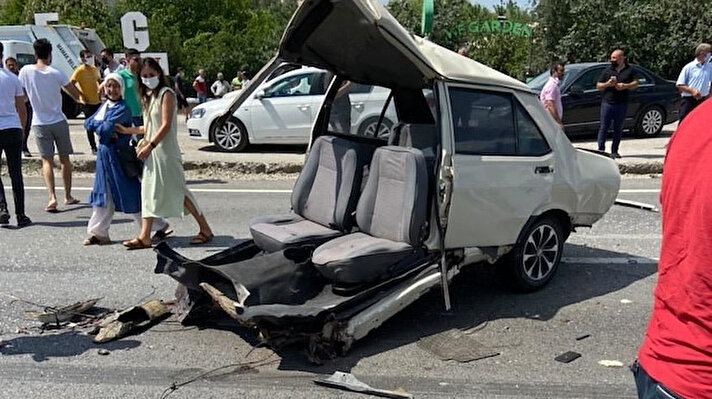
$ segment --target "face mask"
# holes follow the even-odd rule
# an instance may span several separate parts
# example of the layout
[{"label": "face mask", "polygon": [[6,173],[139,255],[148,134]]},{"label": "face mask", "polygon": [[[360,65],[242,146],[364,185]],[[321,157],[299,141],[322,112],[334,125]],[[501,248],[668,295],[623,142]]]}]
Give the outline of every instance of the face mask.
[{"label": "face mask", "polygon": [[618,67],[618,63],[615,61],[611,61],[611,65],[613,68],[617,68]]},{"label": "face mask", "polygon": [[94,66],[95,62],[94,57],[89,57],[85,59],[85,64],[90,66]]},{"label": "face mask", "polygon": [[141,78],[143,84],[152,90],[156,88],[159,84],[159,78],[156,76],[149,78]]},{"label": "face mask", "polygon": [[109,59],[106,57],[102,57],[102,61],[104,64],[108,64],[109,63]]}]

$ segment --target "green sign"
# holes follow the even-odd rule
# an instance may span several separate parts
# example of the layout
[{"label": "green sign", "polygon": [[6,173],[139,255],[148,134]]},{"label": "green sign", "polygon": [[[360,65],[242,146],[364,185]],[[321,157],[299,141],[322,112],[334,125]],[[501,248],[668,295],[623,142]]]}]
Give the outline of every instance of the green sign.
[{"label": "green sign", "polygon": [[516,22],[495,20],[488,20],[484,21],[472,21],[468,23],[460,23],[444,32],[448,38],[457,37],[465,35],[473,36],[478,35],[490,35],[494,34],[505,35],[520,37],[528,37],[532,36],[532,29],[528,25]]},{"label": "green sign", "polygon": [[434,9],[434,0],[424,0],[423,3],[422,15],[421,26],[421,33],[424,37],[430,34],[432,30]]}]

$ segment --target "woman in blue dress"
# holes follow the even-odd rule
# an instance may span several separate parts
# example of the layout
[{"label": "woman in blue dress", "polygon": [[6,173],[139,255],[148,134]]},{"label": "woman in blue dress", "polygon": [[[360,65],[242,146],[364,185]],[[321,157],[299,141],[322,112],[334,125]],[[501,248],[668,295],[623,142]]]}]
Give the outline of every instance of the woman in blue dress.
[{"label": "woman in blue dress", "polygon": [[[115,211],[124,212],[141,225],[140,184],[138,177],[127,177],[119,162],[118,148],[134,150],[130,145],[131,136],[115,133],[115,125],[119,124],[128,127],[132,126],[131,112],[122,98],[124,81],[122,77],[112,72],[105,79],[103,87],[107,100],[96,113],[85,120],[85,129],[89,132],[95,133],[98,137],[99,144],[97,153],[94,185],[89,197],[89,202],[93,208],[93,212],[88,224],[87,231],[88,237],[84,241],[84,245],[106,244],[111,242],[109,235],[109,229]],[[162,220],[157,220],[160,225],[155,227],[158,231],[155,236],[160,239],[169,234],[168,225]]]}]

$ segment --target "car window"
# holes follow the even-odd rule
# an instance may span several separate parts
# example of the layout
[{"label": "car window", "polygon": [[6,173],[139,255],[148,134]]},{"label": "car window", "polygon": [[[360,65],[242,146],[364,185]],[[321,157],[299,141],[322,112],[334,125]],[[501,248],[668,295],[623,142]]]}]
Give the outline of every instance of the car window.
[{"label": "car window", "polygon": [[550,148],[543,135],[534,121],[521,104],[517,102],[516,107],[516,119],[518,148],[518,154],[525,156],[540,156],[550,152]]},{"label": "car window", "polygon": [[455,152],[460,154],[503,155],[516,155],[515,132],[511,95],[498,93],[455,88],[450,88],[450,96],[455,143]]},{"label": "car window", "polygon": [[34,64],[36,62],[35,60],[35,56],[32,54],[21,53],[17,53],[16,55],[16,59],[18,64],[18,67],[21,68],[26,65]]},{"label": "car window", "polygon": [[594,90],[596,89],[596,84],[602,72],[603,68],[593,68],[585,72],[573,83],[572,87],[576,87],[583,91]]},{"label": "car window", "polygon": [[654,84],[654,81],[651,76],[639,68],[635,68],[636,74],[637,72],[638,81],[640,85],[653,84]]},{"label": "car window", "polygon": [[323,94],[323,85],[318,81],[321,74],[315,73],[309,74],[302,74],[285,78],[276,82],[271,86],[265,90],[265,97],[288,97]]},{"label": "car window", "polygon": [[[342,93],[334,98],[329,115],[329,125],[328,130],[333,133],[356,135],[387,141],[392,129],[399,121],[392,101],[388,101],[391,89],[376,86],[357,84],[345,81],[338,91]],[[381,113],[388,102],[383,120],[380,120]],[[360,93],[370,93],[368,97],[354,95]],[[325,78],[330,78],[331,74],[327,74]],[[345,93],[341,88],[346,88]]]}]

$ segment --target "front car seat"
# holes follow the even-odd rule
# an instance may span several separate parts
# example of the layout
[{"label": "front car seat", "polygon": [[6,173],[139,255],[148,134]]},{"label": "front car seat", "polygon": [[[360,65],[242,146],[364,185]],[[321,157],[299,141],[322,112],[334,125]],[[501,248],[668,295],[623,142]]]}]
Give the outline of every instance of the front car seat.
[{"label": "front car seat", "polygon": [[360,284],[386,279],[394,273],[393,267],[401,261],[420,252],[427,227],[428,183],[426,163],[422,153],[419,149],[391,146],[376,149],[372,162],[368,180],[359,200],[356,213],[356,220],[360,231],[331,240],[320,246],[313,253],[312,261],[323,276],[337,284]]}]

